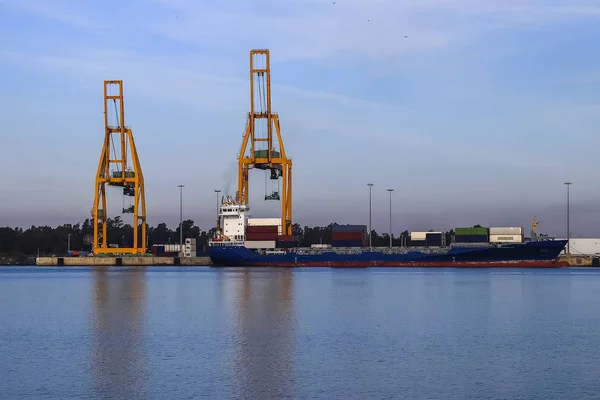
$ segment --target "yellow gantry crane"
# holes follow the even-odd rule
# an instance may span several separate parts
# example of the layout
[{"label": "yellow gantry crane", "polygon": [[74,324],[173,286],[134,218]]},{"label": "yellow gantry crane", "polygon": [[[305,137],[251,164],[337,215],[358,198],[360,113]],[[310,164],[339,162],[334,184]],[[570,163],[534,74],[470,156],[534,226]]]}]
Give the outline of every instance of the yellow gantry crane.
[{"label": "yellow gantry crane", "polygon": [[[270,57],[268,49],[255,49],[250,51],[250,111],[248,115],[247,125],[238,159],[238,184],[237,201],[242,204],[248,204],[249,198],[249,169],[254,168],[270,172],[269,178],[279,184],[279,178],[282,178],[282,187],[270,193],[265,192],[265,200],[280,200],[282,205],[281,214],[283,235],[292,235],[292,160],[287,158],[281,135],[278,114],[271,112]],[[273,126],[275,127],[276,141],[273,136]]]},{"label": "yellow gantry crane", "polygon": [[[146,252],[146,212],[144,186],[144,180],[131,128],[125,126],[125,119],[123,92],[123,85],[121,80],[109,80],[104,82],[104,99],[105,137],[95,181],[95,187],[94,206],[92,212],[94,223],[94,233],[93,250],[94,254],[107,253],[123,253],[140,254]],[[123,214],[129,213],[133,214],[133,236],[132,247],[126,247],[112,248],[108,246],[107,225],[106,185],[122,188],[123,194]],[[110,125],[109,110],[114,108],[116,116],[116,125]],[[128,154],[130,154],[132,166],[128,166]],[[125,198],[129,199],[130,204],[126,207]],[[141,226],[141,235],[138,233]]]}]

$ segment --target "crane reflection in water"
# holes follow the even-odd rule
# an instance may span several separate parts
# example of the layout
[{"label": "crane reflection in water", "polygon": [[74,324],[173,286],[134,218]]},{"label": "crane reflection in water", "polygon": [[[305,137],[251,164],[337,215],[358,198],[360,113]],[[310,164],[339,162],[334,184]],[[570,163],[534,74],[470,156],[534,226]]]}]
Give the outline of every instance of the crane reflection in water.
[{"label": "crane reflection in water", "polygon": [[144,354],[145,287],[146,283],[145,270],[137,268],[128,270],[111,271],[110,269],[102,268],[93,270],[92,336],[92,390],[101,398],[138,398],[145,390],[146,364]]},{"label": "crane reflection in water", "polygon": [[232,360],[233,380],[233,398],[290,398],[292,394],[292,382],[290,378],[293,374],[293,336],[294,312],[292,300],[293,292],[293,276],[290,270],[254,272],[247,271],[235,272],[236,292],[234,324],[235,324],[235,347]]}]

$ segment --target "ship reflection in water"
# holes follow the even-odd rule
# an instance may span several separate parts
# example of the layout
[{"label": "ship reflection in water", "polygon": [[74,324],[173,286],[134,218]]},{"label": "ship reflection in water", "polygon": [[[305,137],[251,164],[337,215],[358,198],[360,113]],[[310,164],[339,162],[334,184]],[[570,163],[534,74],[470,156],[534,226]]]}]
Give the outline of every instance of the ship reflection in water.
[{"label": "ship reflection in water", "polygon": [[144,269],[119,270],[97,269],[92,272],[93,276],[91,336],[92,390],[96,398],[139,398],[145,391],[147,373],[144,350],[145,289],[146,279]]},{"label": "ship reflection in water", "polygon": [[293,349],[294,313],[292,298],[293,293],[293,279],[292,272],[288,270],[257,272],[244,271],[236,274],[236,294],[234,314],[235,349],[231,349],[232,354],[231,365],[233,373],[233,397],[253,399],[266,398],[292,398],[293,368],[292,353]]}]

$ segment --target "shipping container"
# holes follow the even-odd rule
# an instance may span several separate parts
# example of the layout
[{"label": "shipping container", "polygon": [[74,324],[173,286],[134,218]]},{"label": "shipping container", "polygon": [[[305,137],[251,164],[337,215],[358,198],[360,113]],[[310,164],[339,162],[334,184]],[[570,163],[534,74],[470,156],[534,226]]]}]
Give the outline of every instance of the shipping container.
[{"label": "shipping container", "polygon": [[331,246],[332,247],[364,247],[364,243],[363,240],[340,240],[338,241],[332,241]]},{"label": "shipping container", "polygon": [[422,247],[427,245],[426,240],[409,240],[409,246],[418,247]]},{"label": "shipping container", "polygon": [[480,228],[456,228],[455,227],[454,232],[456,236],[465,236],[482,235],[486,235],[487,237],[488,233],[489,235],[488,228],[482,227]]},{"label": "shipping container", "polygon": [[256,240],[257,241],[246,241],[245,243],[245,247],[249,249],[267,249],[276,248],[276,241],[274,240],[264,240],[260,241]]},{"label": "shipping container", "polygon": [[521,227],[490,227],[489,229],[489,233],[490,237],[493,235],[522,235],[523,231]]},{"label": "shipping container", "polygon": [[296,247],[296,245],[295,241],[277,241],[276,246],[278,248],[292,248]]},{"label": "shipping container", "polygon": [[442,244],[442,233],[436,233],[438,232],[434,233],[427,233],[426,240],[426,245],[429,246],[440,247]]},{"label": "shipping container", "polygon": [[277,233],[247,233],[245,237],[246,242],[247,241],[266,241],[264,240],[271,241],[276,241],[278,236]]},{"label": "shipping container", "polygon": [[281,218],[248,218],[248,226],[281,226]]},{"label": "shipping container", "polygon": [[246,229],[246,233],[273,233],[277,234],[279,230],[277,226],[248,226]]},{"label": "shipping container", "polygon": [[332,227],[332,232],[336,233],[337,232],[367,232],[367,226],[365,225],[340,225],[334,224]]},{"label": "shipping container", "polygon": [[[600,239],[596,238],[577,238],[573,239],[569,239],[568,248],[571,254],[576,255],[583,255],[594,256],[600,254]],[[567,247],[566,245],[562,253],[564,255],[567,251]],[[558,239],[561,240],[567,240],[566,239]]]},{"label": "shipping container", "polygon": [[488,241],[488,236],[486,235],[456,235],[454,238],[454,242],[457,243],[487,243]]},{"label": "shipping container", "polygon": [[295,237],[292,235],[278,235],[277,237],[277,241],[288,242],[293,242],[295,241]]},{"label": "shipping container", "polygon": [[[261,150],[254,150],[255,159],[256,158],[267,158],[269,153],[267,149],[263,149]],[[271,152],[271,157],[274,158],[279,158],[280,156],[280,152],[277,151],[272,149]]]},{"label": "shipping container", "polygon": [[410,232],[410,236],[411,240],[424,241],[428,232]]},{"label": "shipping container", "polygon": [[521,235],[490,235],[489,240],[490,243],[518,243],[523,242],[523,236]]},{"label": "shipping container", "polygon": [[365,237],[365,233],[363,232],[333,232],[332,235],[332,240],[363,240]]}]

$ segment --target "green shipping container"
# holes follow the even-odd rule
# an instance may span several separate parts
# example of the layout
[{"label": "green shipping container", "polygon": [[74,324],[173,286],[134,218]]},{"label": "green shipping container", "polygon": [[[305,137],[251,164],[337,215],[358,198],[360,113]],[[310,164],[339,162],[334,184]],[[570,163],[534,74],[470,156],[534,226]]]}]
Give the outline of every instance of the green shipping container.
[{"label": "green shipping container", "polygon": [[[267,158],[268,156],[268,150],[255,150],[254,152],[255,158]],[[279,158],[280,156],[280,152],[273,150],[271,150],[271,157],[274,158]]]},{"label": "green shipping container", "polygon": [[[133,171],[125,171],[125,178],[134,178],[135,176],[135,172]],[[113,171],[112,173],[112,177],[115,178],[121,178],[122,176],[122,172],[120,171]]]},{"label": "green shipping container", "polygon": [[480,235],[485,235],[487,236],[489,231],[488,228],[482,227],[480,228],[456,228],[455,227],[454,232],[456,236],[461,236]]}]

